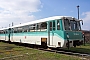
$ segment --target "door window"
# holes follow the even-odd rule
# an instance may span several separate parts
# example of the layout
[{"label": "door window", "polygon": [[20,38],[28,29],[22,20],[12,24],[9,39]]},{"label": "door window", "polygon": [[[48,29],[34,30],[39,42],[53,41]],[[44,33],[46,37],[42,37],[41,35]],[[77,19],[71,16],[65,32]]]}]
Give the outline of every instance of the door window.
[{"label": "door window", "polygon": [[57,20],[57,30],[60,30],[60,22],[61,21]]}]

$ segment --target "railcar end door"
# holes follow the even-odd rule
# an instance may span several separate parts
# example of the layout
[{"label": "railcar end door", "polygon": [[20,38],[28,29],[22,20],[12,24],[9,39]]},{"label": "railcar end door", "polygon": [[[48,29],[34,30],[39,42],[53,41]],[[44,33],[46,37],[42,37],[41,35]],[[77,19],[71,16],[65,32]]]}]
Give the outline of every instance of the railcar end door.
[{"label": "railcar end door", "polygon": [[8,40],[10,43],[11,32],[11,28],[9,28],[8,31]]}]

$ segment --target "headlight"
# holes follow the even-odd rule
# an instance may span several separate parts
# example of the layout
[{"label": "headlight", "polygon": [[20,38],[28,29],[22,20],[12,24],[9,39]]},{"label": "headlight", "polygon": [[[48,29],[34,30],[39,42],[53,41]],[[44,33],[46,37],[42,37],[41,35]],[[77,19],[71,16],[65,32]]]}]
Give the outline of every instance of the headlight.
[{"label": "headlight", "polygon": [[69,35],[67,35],[67,38],[69,38]]},{"label": "headlight", "polygon": [[67,32],[66,35],[67,33],[67,38],[69,38],[69,36]]}]

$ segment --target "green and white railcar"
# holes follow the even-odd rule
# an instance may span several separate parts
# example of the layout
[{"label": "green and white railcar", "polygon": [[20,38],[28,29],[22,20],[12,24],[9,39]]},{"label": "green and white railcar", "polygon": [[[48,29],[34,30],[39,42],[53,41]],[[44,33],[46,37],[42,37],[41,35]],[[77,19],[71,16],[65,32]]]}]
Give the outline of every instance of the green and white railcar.
[{"label": "green and white railcar", "polygon": [[[38,20],[37,20],[30,22],[22,24],[17,25],[10,27],[9,27],[5,29],[1,29],[0,32],[0,40],[2,40],[14,42],[24,43],[31,44],[46,46],[51,47],[57,48],[58,47],[72,47],[78,45],[80,45],[83,40],[83,35],[81,31],[80,20],[77,19],[72,17],[66,16],[54,16],[52,17],[46,18]],[[3,32],[5,33],[2,33]]]}]

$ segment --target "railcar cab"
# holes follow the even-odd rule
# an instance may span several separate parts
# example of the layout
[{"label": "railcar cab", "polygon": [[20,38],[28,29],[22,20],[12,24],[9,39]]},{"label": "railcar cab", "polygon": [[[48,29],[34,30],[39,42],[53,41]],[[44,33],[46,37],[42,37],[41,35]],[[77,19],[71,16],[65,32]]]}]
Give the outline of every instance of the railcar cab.
[{"label": "railcar cab", "polygon": [[83,21],[82,20],[78,20],[74,18],[65,18],[64,16],[63,20],[64,32],[64,38],[66,41],[66,46],[68,47],[70,47],[74,46],[75,47],[81,44],[82,44],[83,40],[82,34],[83,35],[81,31],[81,28],[80,21],[82,21],[82,25],[83,25]]}]

